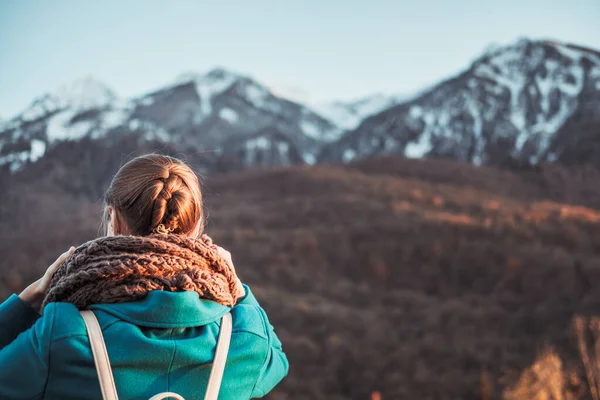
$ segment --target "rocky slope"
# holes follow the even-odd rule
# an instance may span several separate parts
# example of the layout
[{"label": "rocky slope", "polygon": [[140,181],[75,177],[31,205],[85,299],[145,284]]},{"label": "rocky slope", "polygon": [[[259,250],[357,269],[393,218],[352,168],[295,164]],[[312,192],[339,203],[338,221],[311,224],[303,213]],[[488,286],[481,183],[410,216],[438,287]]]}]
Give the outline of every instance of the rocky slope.
[{"label": "rocky slope", "polygon": [[320,158],[323,162],[345,161],[380,153],[400,153],[410,157],[439,157],[450,158],[477,164],[520,164],[558,161],[571,162],[599,162],[598,152],[600,135],[600,54],[596,51],[575,46],[544,41],[531,41],[523,39],[512,45],[489,50],[474,62],[468,70],[434,87],[417,97],[368,118],[356,129],[344,135],[339,141],[326,146]]}]

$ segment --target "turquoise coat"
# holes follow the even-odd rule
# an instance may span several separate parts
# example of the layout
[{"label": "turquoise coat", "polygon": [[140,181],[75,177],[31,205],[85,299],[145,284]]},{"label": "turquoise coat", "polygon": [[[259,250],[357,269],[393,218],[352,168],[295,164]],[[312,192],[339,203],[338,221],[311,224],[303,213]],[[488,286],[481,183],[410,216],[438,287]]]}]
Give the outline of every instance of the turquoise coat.
[{"label": "turquoise coat", "polygon": [[[142,300],[117,304],[97,304],[89,307],[96,315],[102,328],[120,399],[147,399],[160,392],[176,392],[188,400],[203,399],[214,355],[221,317],[230,310],[233,318],[233,331],[219,399],[241,400],[265,396],[288,372],[288,363],[280,343],[264,312],[246,285],[246,296],[231,308],[200,298],[196,292],[178,292],[152,291]],[[16,295],[13,295],[0,305],[0,399],[45,399],[68,400],[102,399],[100,389],[83,320],[75,306],[68,303],[51,303],[46,307],[42,316]]]}]

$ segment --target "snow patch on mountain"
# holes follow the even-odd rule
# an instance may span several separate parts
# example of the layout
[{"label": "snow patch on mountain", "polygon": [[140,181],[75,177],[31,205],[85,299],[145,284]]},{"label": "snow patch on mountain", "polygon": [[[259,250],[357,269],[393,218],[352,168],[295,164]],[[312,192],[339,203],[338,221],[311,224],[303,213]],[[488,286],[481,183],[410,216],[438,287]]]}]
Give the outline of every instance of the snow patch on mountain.
[{"label": "snow patch on mountain", "polygon": [[104,110],[98,118],[77,118],[81,113],[74,110],[68,110],[60,112],[52,116],[48,121],[46,128],[46,137],[49,143],[67,140],[77,140],[89,135],[94,138],[102,137],[107,131],[125,123],[129,117],[131,110],[126,108]]},{"label": "snow patch on mountain", "polygon": [[345,149],[343,155],[343,161],[345,162],[349,162],[356,158],[356,151],[352,149]]},{"label": "snow patch on mountain", "polygon": [[43,156],[45,153],[47,145],[44,141],[36,139],[35,139],[31,141],[31,146],[30,153],[29,157],[31,162],[34,162]]},{"label": "snow patch on mountain", "polygon": [[306,153],[303,156],[304,162],[308,164],[309,165],[315,165],[317,162],[317,158],[314,154]]},{"label": "snow patch on mountain", "polygon": [[380,94],[370,96],[349,102],[336,101],[327,103],[319,103],[312,106],[319,114],[328,119],[338,126],[345,129],[354,129],[367,117],[389,108],[402,102],[403,98],[400,96],[391,96]]},{"label": "snow patch on mountain", "polygon": [[217,68],[205,74],[192,73],[188,73],[180,75],[177,80],[178,83],[183,83],[191,81],[195,83],[197,92],[200,98],[200,108],[197,122],[200,122],[212,114],[213,98],[220,94],[232,86],[238,80],[240,76],[222,68]]},{"label": "snow patch on mountain", "polygon": [[303,132],[308,136],[315,139],[319,139],[321,137],[321,133],[317,126],[316,127],[312,121],[308,120],[305,119],[300,122],[300,125]]},{"label": "snow patch on mountain", "polygon": [[431,136],[429,132],[424,132],[417,140],[413,142],[409,142],[405,147],[404,153],[406,157],[411,158],[421,158],[425,156],[433,147],[431,141]]},{"label": "snow patch on mountain", "polygon": [[71,123],[72,118],[75,116],[76,112],[71,110],[61,112],[51,117],[47,124],[46,133],[47,140],[52,143],[52,142],[64,140],[77,140],[87,135],[93,127],[94,125],[93,121],[86,120],[73,123]]},{"label": "snow patch on mountain", "polygon": [[27,151],[14,152],[4,155],[0,156],[0,166],[9,165],[9,171],[13,172],[17,171],[30,160],[30,150],[25,150]]},{"label": "snow patch on mountain", "polygon": [[24,121],[32,121],[45,116],[55,111],[60,108],[60,101],[55,96],[49,95],[44,96],[35,100],[28,108],[21,113],[20,118]]},{"label": "snow patch on mountain", "polygon": [[264,107],[270,93],[264,88],[257,85],[252,82],[248,82],[245,86],[245,97],[252,103],[259,108],[263,108]]},{"label": "snow patch on mountain", "polygon": [[222,108],[219,112],[219,116],[223,119],[233,124],[237,122],[239,117],[238,116],[237,112],[229,108]]}]

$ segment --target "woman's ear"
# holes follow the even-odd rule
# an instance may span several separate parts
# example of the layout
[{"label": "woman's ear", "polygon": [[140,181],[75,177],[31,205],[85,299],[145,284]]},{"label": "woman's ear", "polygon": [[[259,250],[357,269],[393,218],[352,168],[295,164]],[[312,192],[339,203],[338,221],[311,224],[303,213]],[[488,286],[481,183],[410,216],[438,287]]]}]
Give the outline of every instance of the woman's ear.
[{"label": "woman's ear", "polygon": [[107,219],[107,227],[106,236],[114,236],[115,234],[115,228],[114,230],[115,223],[115,219],[114,221],[115,215],[114,209],[112,206],[108,206],[107,209],[108,218]]},{"label": "woman's ear", "polygon": [[107,236],[113,236],[123,234],[123,228],[119,217],[114,207],[110,206],[108,208],[108,219]]}]

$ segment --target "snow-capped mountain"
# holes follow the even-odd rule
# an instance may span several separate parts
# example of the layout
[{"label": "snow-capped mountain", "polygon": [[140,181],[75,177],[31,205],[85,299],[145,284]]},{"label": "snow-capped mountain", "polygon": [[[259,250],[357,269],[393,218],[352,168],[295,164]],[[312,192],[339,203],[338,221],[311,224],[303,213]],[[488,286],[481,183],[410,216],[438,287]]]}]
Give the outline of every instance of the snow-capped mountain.
[{"label": "snow-capped mountain", "polygon": [[317,155],[323,145],[339,138],[343,130],[307,107],[275,95],[265,86],[249,77],[219,68],[204,74],[188,74],[180,76],[175,83],[135,99],[120,99],[104,85],[91,79],[85,79],[63,87],[34,101],[28,109],[0,127],[0,166],[9,164],[12,171],[41,157],[49,146],[64,140],[96,139],[116,135],[137,134],[145,139],[162,141],[186,151],[204,152],[207,166],[229,164],[231,168],[249,165],[271,165],[305,163],[314,163]]},{"label": "snow-capped mountain", "polygon": [[69,140],[77,140],[87,136],[96,138],[102,136],[112,129],[122,124],[127,118],[131,111],[131,105],[128,101],[120,99],[105,85],[91,78],[85,78],[60,87],[56,91],[44,95],[34,100],[31,105],[20,114],[12,119],[0,124],[0,167],[7,166],[12,170],[16,170],[26,163],[35,161],[44,155],[47,148],[60,141]]},{"label": "snow-capped mountain", "polygon": [[[0,123],[0,167],[15,171],[43,157],[58,146],[68,142],[83,148],[81,154],[89,154],[91,148],[116,149],[125,152],[135,149],[167,147],[178,153],[201,155],[201,167],[207,170],[226,170],[251,166],[265,166],[323,162],[344,162],[379,153],[400,153],[410,157],[447,157],[478,164],[533,164],[546,161],[571,163],[592,162],[600,166],[600,53],[582,47],[545,41],[521,40],[509,46],[491,47],[464,72],[410,97],[377,95],[354,101],[307,106],[291,99],[280,90],[272,89],[250,77],[220,67],[204,74],[191,73],[182,75],[170,84],[136,98],[120,98],[107,86],[90,78],[82,79],[37,99],[18,116]],[[129,148],[119,148],[125,142]]]},{"label": "snow-capped mountain", "polygon": [[300,162],[313,163],[323,144],[336,140],[340,137],[342,130],[307,107],[275,95],[264,85],[249,77],[220,68],[203,75],[187,74],[179,77],[176,85],[147,95],[137,100],[133,118],[153,122],[162,126],[180,141],[195,148],[214,151],[218,157],[234,158],[236,154],[241,156],[240,163],[252,165],[268,165],[291,164]]},{"label": "snow-capped mountain", "polygon": [[[599,162],[600,138],[599,132],[600,88],[600,53],[576,46],[544,41],[532,41],[523,39],[512,45],[492,48],[475,61],[469,69],[457,76],[439,84],[409,101],[397,105],[365,120],[354,130],[345,134],[339,141],[326,146],[319,158],[324,162],[345,161],[380,153],[401,153],[409,157],[447,157],[479,164],[536,163],[546,161],[566,161],[566,153],[570,162]],[[581,145],[582,138],[587,138],[585,147]],[[591,144],[597,150],[590,153]]]},{"label": "snow-capped mountain", "polygon": [[337,101],[315,104],[313,107],[317,112],[337,125],[347,130],[354,129],[367,117],[378,113],[402,102],[407,100],[405,96],[395,96],[380,94],[376,94],[371,96],[348,102],[341,101]]}]

